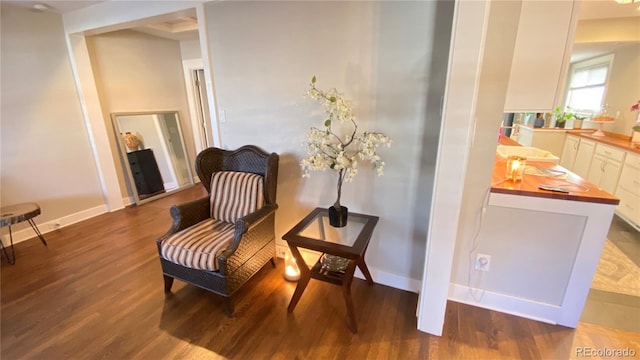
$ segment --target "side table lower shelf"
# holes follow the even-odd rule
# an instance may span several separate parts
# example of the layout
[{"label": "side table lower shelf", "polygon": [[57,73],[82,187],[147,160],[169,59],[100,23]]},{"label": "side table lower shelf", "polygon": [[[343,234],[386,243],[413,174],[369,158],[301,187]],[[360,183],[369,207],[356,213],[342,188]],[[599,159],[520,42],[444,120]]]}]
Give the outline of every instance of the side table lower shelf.
[{"label": "side table lower shelf", "polygon": [[310,272],[311,278],[335,284],[340,286],[343,285],[345,277],[345,272],[343,271],[335,272],[337,271],[332,271],[325,269],[323,269],[323,265],[319,259],[312,268],[311,266]]}]

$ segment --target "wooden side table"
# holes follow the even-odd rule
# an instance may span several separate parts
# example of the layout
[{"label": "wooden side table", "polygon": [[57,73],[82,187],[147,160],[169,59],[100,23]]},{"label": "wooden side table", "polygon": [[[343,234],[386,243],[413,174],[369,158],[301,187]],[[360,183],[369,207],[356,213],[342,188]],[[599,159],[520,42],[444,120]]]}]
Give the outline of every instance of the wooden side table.
[{"label": "wooden side table", "polygon": [[10,265],[15,264],[15,252],[12,235],[11,226],[22,221],[27,221],[31,226],[43,244],[47,246],[46,240],[45,239],[39,230],[33,219],[36,216],[40,215],[41,211],[39,205],[34,203],[23,203],[0,208],[1,215],[0,220],[0,227],[9,226],[10,246],[12,254],[11,258],[0,238],[0,246]]},{"label": "wooden side table", "polygon": [[[347,226],[340,228],[332,227],[329,223],[327,208],[316,208],[282,237],[287,243],[300,269],[300,278],[288,307],[288,313],[293,312],[309,281],[312,278],[341,286],[347,310],[349,328],[357,334],[357,326],[351,292],[351,286],[356,266],[361,270],[368,284],[373,285],[373,281],[364,259],[367,248],[379,217],[349,212]],[[310,268],[305,262],[298,248],[302,248],[342,257],[348,259],[348,265],[344,271],[332,271],[324,268],[320,259]]]}]

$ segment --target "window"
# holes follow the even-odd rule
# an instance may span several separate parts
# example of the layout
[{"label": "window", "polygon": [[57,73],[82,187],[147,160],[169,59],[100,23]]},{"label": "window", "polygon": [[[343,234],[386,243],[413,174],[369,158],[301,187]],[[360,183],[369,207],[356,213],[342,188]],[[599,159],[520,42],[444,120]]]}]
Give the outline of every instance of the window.
[{"label": "window", "polygon": [[587,116],[592,116],[600,110],[604,99],[610,67],[613,61],[613,55],[608,55],[572,64],[567,95],[566,105],[570,107],[580,114]]}]

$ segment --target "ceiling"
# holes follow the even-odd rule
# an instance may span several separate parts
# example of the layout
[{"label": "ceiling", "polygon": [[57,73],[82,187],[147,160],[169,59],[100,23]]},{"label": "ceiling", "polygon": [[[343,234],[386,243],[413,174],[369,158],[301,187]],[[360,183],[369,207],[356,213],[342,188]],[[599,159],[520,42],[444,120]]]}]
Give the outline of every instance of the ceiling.
[{"label": "ceiling", "polygon": [[[582,0],[578,17],[579,21],[602,19],[613,19],[627,17],[637,17],[640,23],[640,3],[630,4],[619,4],[612,0]],[[570,62],[576,62],[615,52],[621,49],[634,46],[640,49],[640,44],[633,42],[627,42],[620,41],[618,42],[577,43],[573,45],[572,55]]]},{"label": "ceiling", "polygon": [[[34,9],[34,11],[49,11],[61,14],[69,12],[93,5],[105,1],[103,0],[97,0],[89,1],[79,0],[75,1],[65,0],[34,1],[21,0],[3,0],[3,2],[9,3],[17,5]],[[37,4],[45,5],[46,9],[38,10],[33,7]]]},{"label": "ceiling", "polygon": [[640,17],[640,3],[620,4],[612,0],[582,0],[580,7],[579,20],[600,19],[607,18],[630,17]]},{"label": "ceiling", "polygon": [[[198,40],[198,27],[197,18],[194,11],[189,13],[182,12],[161,17],[155,22],[150,22],[149,19],[131,24],[129,29],[168,39],[179,40]],[[584,20],[625,17],[640,17],[640,3],[632,4],[619,4],[612,0],[581,0],[579,20]],[[37,11],[47,11],[63,14],[103,2],[106,0],[50,0],[40,1],[18,0],[1,0],[6,2],[33,9]],[[575,46],[572,61],[578,61],[575,59],[584,59],[612,52],[624,46],[629,46],[629,44],[613,43],[600,43],[596,44],[580,44]],[[33,7],[37,4],[45,5],[45,9],[37,10]]]},{"label": "ceiling", "polygon": [[[196,40],[199,38],[198,31],[198,24],[195,10],[191,11],[182,11],[177,13],[164,15],[154,19],[147,19],[132,23],[127,29],[140,32],[160,37],[179,41],[184,40]],[[63,0],[30,1],[22,0],[3,0],[1,1],[32,9],[34,11],[44,11],[62,14],[70,12],[105,2],[105,0],[91,0],[93,1],[75,0],[71,1]],[[92,32],[93,35],[100,32]]]}]

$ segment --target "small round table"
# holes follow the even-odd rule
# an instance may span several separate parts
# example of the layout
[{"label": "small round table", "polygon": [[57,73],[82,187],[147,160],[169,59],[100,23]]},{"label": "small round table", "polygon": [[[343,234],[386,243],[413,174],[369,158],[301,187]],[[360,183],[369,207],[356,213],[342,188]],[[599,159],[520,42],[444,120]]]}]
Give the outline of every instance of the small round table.
[{"label": "small round table", "polygon": [[46,240],[45,239],[35,223],[33,218],[41,214],[41,211],[39,205],[34,203],[23,203],[2,207],[0,209],[1,216],[0,219],[0,227],[9,226],[10,244],[12,257],[10,257],[3,243],[0,238],[0,245],[4,254],[11,265],[15,264],[15,251],[13,242],[11,226],[20,222],[27,221],[31,226],[43,244],[47,246]]}]

